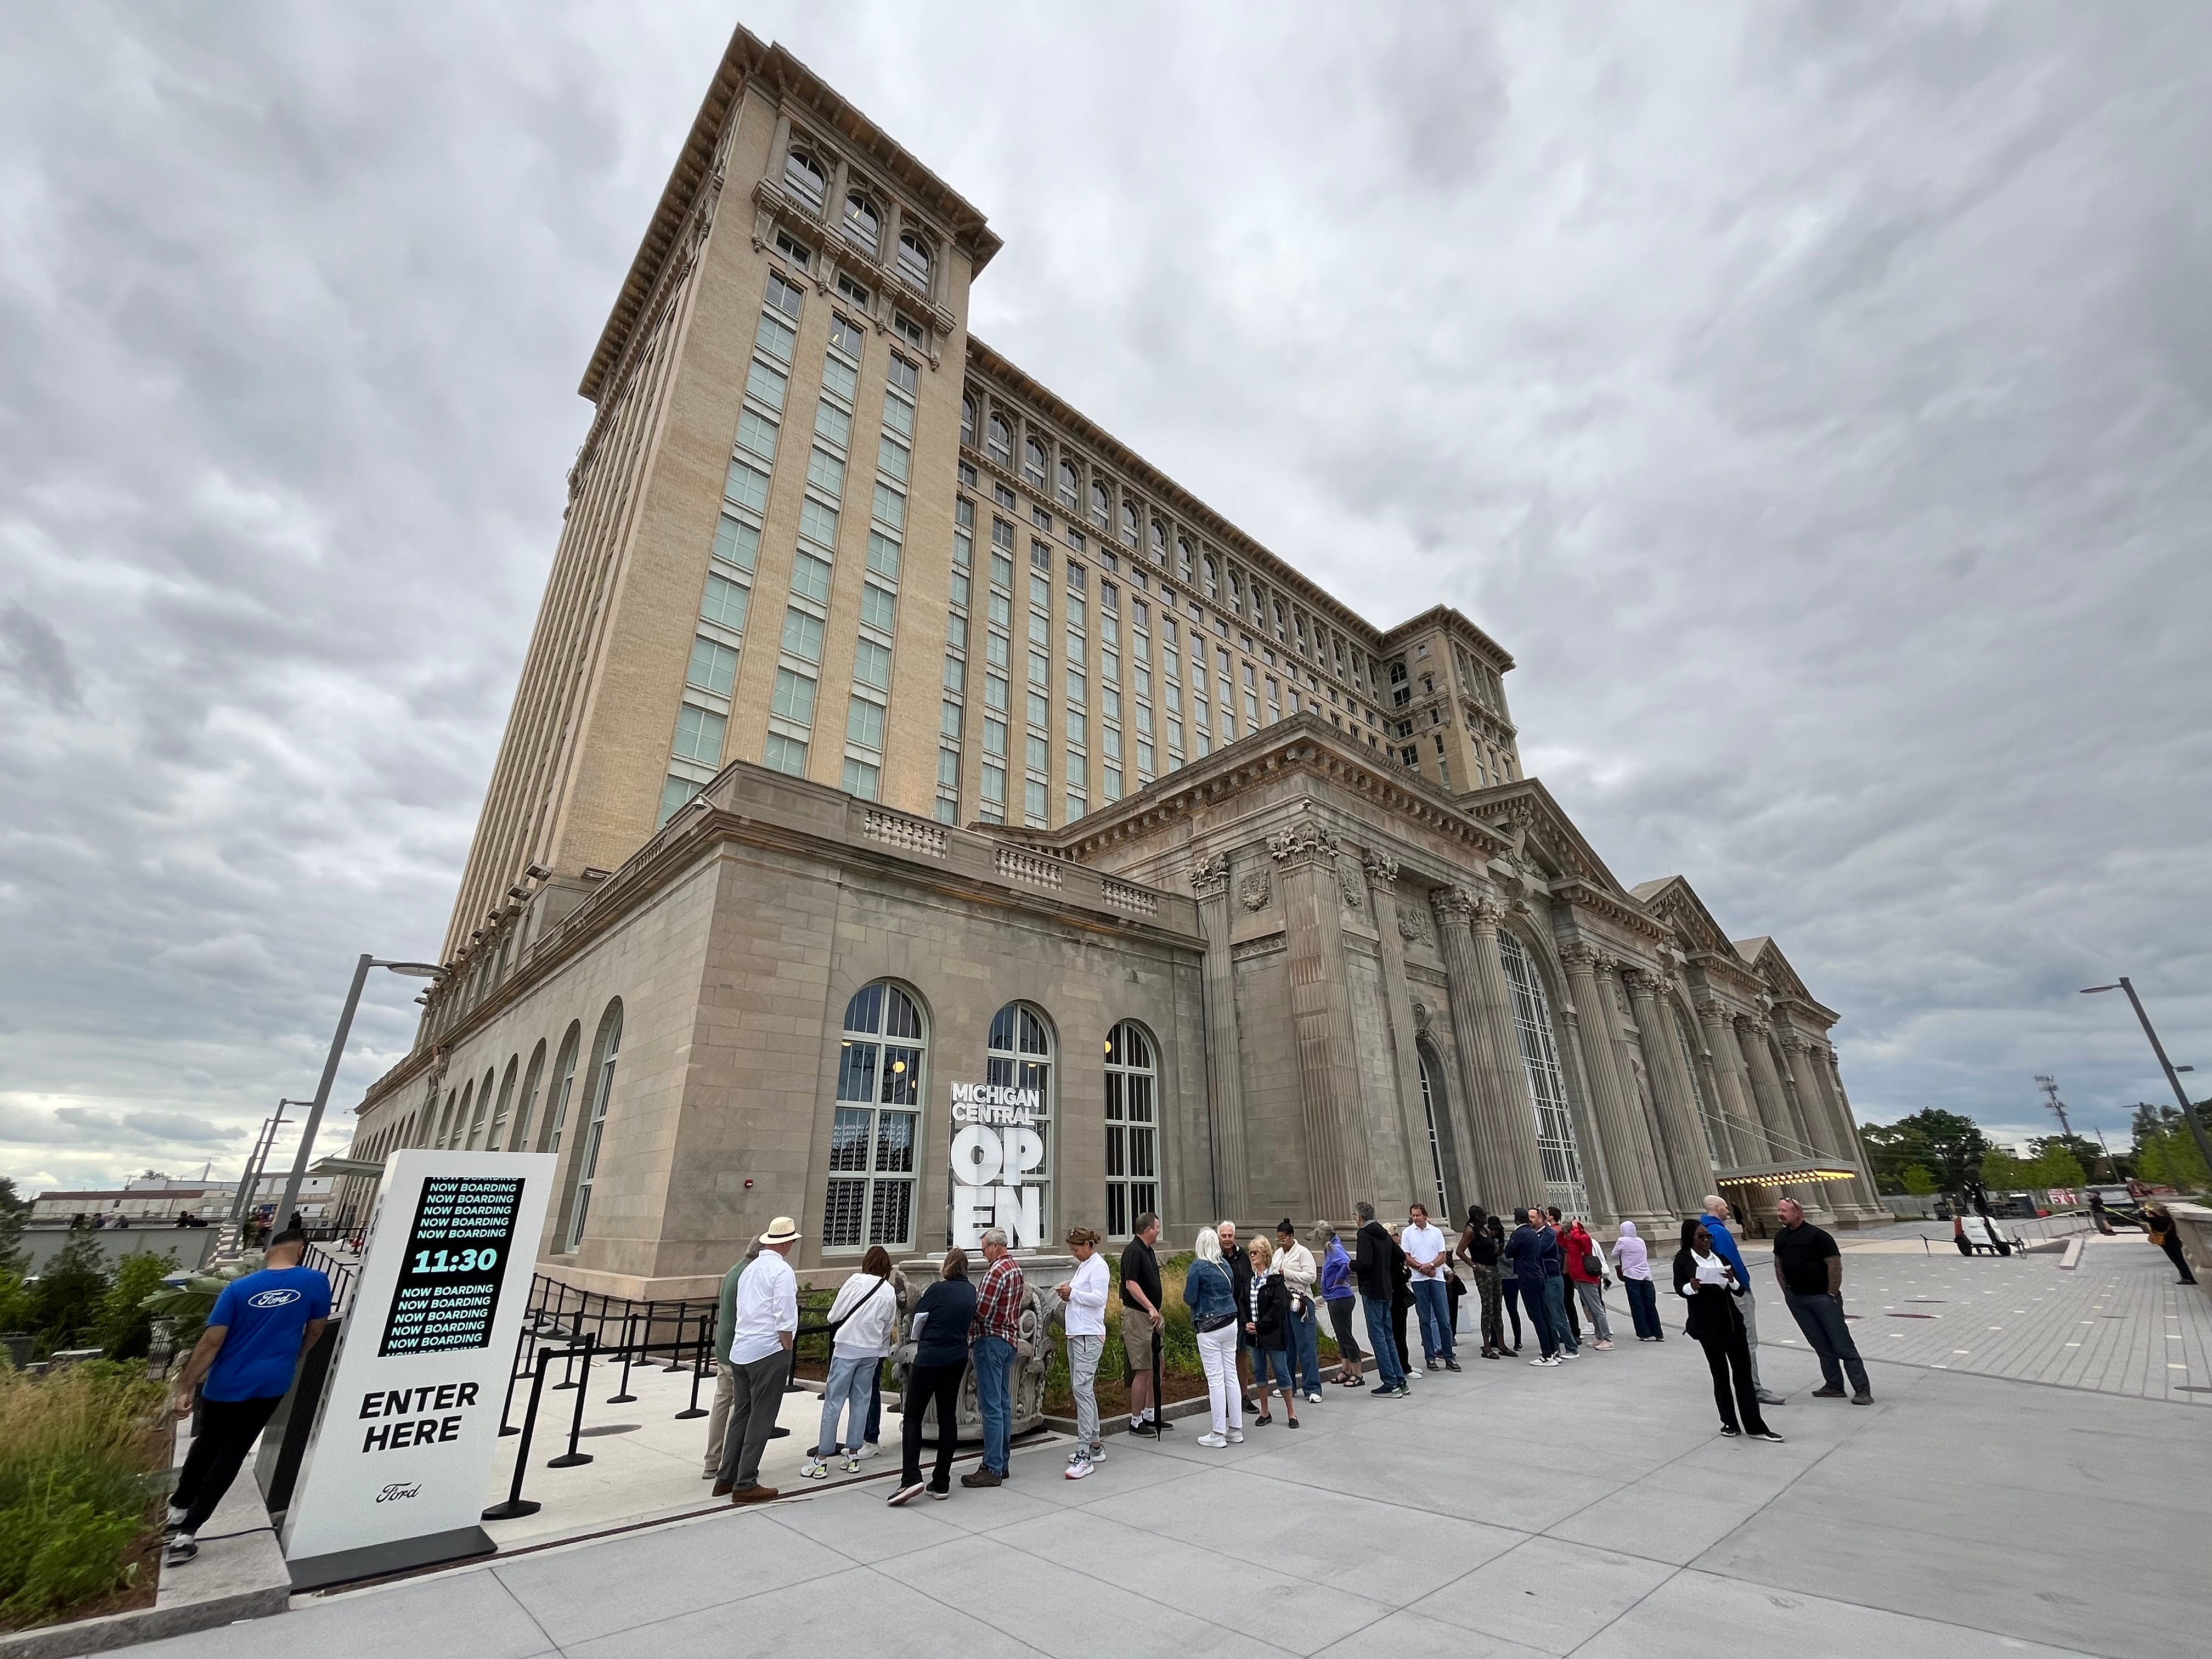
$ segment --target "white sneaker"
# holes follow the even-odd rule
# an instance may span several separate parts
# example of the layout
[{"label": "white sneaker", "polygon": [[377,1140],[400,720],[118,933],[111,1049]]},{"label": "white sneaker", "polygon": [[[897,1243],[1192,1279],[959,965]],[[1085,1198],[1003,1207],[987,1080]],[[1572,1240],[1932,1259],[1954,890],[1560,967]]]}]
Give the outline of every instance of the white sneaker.
[{"label": "white sneaker", "polygon": [[1307,1397],[1309,1403],[1318,1404],[1322,1402],[1322,1396],[1319,1391],[1309,1391]]},{"label": "white sneaker", "polygon": [[1572,1360],[1579,1358],[1579,1352],[1576,1350],[1561,1350],[1556,1358],[1562,1360]]},{"label": "white sneaker", "polygon": [[1554,1366],[1559,1363],[1555,1357],[1546,1356],[1532,1359],[1528,1362],[1530,1365],[1541,1367]]},{"label": "white sneaker", "polygon": [[1246,1439],[1242,1428],[1231,1428],[1227,1432],[1226,1438],[1229,1444],[1243,1444]]},{"label": "white sneaker", "polygon": [[812,1480],[825,1479],[830,1472],[827,1460],[809,1454],[805,1461],[800,1472],[802,1478]]},{"label": "white sneaker", "polygon": [[854,1455],[862,1460],[873,1459],[880,1455],[881,1447],[875,1442],[864,1443]]},{"label": "white sneaker", "polygon": [[1070,1460],[1064,1471],[1065,1478],[1071,1480],[1086,1478],[1092,1471],[1092,1465],[1088,1459],[1079,1455]]},{"label": "white sneaker", "polygon": [[858,1451],[848,1455],[844,1465],[845,1473],[856,1474],[860,1472],[861,1457]]},{"label": "white sneaker", "polygon": [[1088,1461],[1095,1465],[1106,1460],[1106,1449],[1103,1440],[1092,1443],[1086,1454]]},{"label": "white sneaker", "polygon": [[1231,1443],[1224,1437],[1210,1431],[1198,1437],[1196,1443],[1200,1446],[1210,1449],[1218,1449],[1224,1447]]}]

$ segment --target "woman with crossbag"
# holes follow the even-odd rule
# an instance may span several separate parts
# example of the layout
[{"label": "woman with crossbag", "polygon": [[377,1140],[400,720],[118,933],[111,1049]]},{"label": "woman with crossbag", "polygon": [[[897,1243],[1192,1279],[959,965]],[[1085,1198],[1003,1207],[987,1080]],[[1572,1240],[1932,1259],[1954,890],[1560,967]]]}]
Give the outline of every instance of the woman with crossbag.
[{"label": "woman with crossbag", "polygon": [[898,1310],[896,1295],[891,1285],[892,1262],[887,1251],[880,1244],[867,1250],[860,1269],[842,1286],[828,1316],[835,1334],[817,1444],[801,1468],[805,1479],[825,1479],[841,1449],[837,1429],[842,1413],[846,1419],[846,1437],[842,1444],[846,1472],[858,1474],[874,1383],[884,1358],[889,1355]]},{"label": "woman with crossbag", "polygon": [[1239,1316],[1233,1279],[1223,1262],[1220,1238],[1215,1227],[1201,1226],[1194,1244],[1194,1259],[1186,1272],[1182,1295],[1193,1318],[1198,1349],[1207,1382],[1212,1421],[1211,1431],[1195,1443],[1211,1449],[1243,1442],[1243,1394],[1237,1364]]}]

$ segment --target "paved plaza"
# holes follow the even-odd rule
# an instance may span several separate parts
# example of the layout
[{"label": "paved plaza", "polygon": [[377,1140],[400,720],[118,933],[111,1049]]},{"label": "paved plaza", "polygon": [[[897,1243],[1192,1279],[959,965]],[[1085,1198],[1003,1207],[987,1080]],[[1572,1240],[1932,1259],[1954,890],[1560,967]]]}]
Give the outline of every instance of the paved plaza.
[{"label": "paved plaza", "polygon": [[[1718,1438],[1703,1358],[1687,1340],[1623,1346],[1553,1370],[1470,1358],[1464,1375],[1425,1377],[1403,1403],[1334,1389],[1297,1430],[1250,1428],[1245,1445],[1208,1453],[1189,1422],[1159,1447],[1115,1437],[1105,1465],[1082,1483],[1061,1479],[1064,1446],[1053,1440],[1016,1455],[1010,1486],[889,1510],[878,1463],[863,1480],[746,1513],[722,1510],[572,1543],[511,1541],[491,1564],[295,1603],[290,1614],[159,1644],[163,1659],[298,1659],[424,1644],[466,1659],[867,1651],[993,1656],[1383,1654],[1665,1656],[1749,1650],[1787,1654],[2172,1656],[2204,1650],[2203,1539],[2212,1535],[2212,1437],[2164,1366],[2203,1364],[2206,1298],[2172,1297],[2166,1261],[2137,1236],[2091,1243],[2071,1272],[2049,1254],[2006,1261],[1914,1255],[1894,1237],[1866,1242],[1846,1263],[1878,1400],[1870,1408],[1807,1397],[1818,1375],[1776,1296],[1763,1299],[1763,1370],[1791,1399],[1771,1414],[1784,1446]],[[2124,1328],[2142,1348],[2190,1356],[2153,1363],[2118,1353]],[[1889,1336],[1887,1312],[1937,1313]]]}]

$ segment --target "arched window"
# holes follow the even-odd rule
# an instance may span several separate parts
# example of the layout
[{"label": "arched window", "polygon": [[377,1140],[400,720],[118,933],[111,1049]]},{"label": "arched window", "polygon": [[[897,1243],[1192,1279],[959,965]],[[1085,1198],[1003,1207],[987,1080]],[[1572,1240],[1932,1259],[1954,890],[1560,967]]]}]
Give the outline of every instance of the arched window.
[{"label": "arched window", "polygon": [[932,257],[927,244],[914,233],[905,233],[900,238],[896,263],[899,274],[909,285],[926,296],[929,293],[932,266]]},{"label": "arched window", "polygon": [[1498,935],[1499,954],[1511,988],[1515,1020],[1526,1074],[1536,1115],[1540,1161],[1549,1201],[1571,1214],[1589,1217],[1589,1202],[1559,1060],[1552,1016],[1543,983],[1522,941],[1502,927]]},{"label": "arched window", "polygon": [[571,1023],[553,1071],[555,1083],[545,1120],[544,1143],[541,1150],[556,1154],[560,1150],[574,1085],[580,1048],[580,1023]]},{"label": "arched window", "polygon": [[1455,1213],[1448,1194],[1443,1143],[1439,1133],[1439,1119],[1444,1105],[1443,1090],[1433,1053],[1425,1042],[1415,1047],[1437,1206],[1436,1215],[1444,1218],[1449,1231],[1449,1219]]},{"label": "arched window", "polygon": [[[1054,1227],[1050,1185],[1054,1163],[1051,1121],[1054,1112],[1053,1036],[1042,1012],[1020,1001],[1002,1006],[992,1022],[988,1036],[987,1083],[1039,1091],[1034,1126],[1043,1151],[1035,1169],[1006,1171],[1000,1177],[1002,1184],[1038,1188],[1036,1237],[1016,1243],[1036,1244],[1052,1237]],[[1002,1214],[999,1225],[1008,1224]]]},{"label": "arched window", "polygon": [[1041,489],[1045,483],[1047,458],[1044,447],[1034,437],[1024,441],[1023,476],[1034,487]]},{"label": "arched window", "polygon": [[1179,574],[1185,584],[1194,580],[1194,553],[1192,544],[1187,538],[1178,538],[1176,544]]},{"label": "arched window", "polygon": [[1202,560],[1203,581],[1202,586],[1206,597],[1210,599],[1218,597],[1218,568],[1216,560],[1211,556],[1205,556]]},{"label": "arched window", "polygon": [[1159,1208],[1156,1054],[1150,1036],[1133,1022],[1124,1021],[1114,1026],[1106,1042],[1104,1064],[1106,1146],[1106,1232],[1117,1238],[1131,1236],[1136,1217]]},{"label": "arched window", "polygon": [[1072,462],[1062,460],[1058,471],[1058,497],[1062,507],[1072,513],[1079,510],[1080,502],[1079,479],[1077,469]]},{"label": "arched window", "polygon": [[493,1093],[496,1080],[496,1067],[487,1071],[478,1087],[473,1112],[470,1118],[465,1143],[465,1150],[479,1150],[483,1144],[485,1124],[491,1108]]},{"label": "arched window", "polygon": [[1102,532],[1109,530],[1111,526],[1111,504],[1109,493],[1104,482],[1093,481],[1091,495],[1091,515],[1093,524]]},{"label": "arched window", "polygon": [[1139,535],[1139,514],[1135,504],[1125,501],[1122,507],[1121,537],[1123,543],[1133,549],[1138,545]]},{"label": "arched window", "polygon": [[962,406],[961,441],[972,448],[975,441],[977,410],[973,398],[963,398]]},{"label": "arched window", "polygon": [[469,1091],[465,1086],[458,1095],[453,1091],[448,1092],[443,1113],[438,1120],[431,1144],[434,1148],[443,1149],[450,1144],[458,1116],[465,1114],[465,1106],[457,1113],[457,1099],[465,1103]]},{"label": "arched window", "polygon": [[822,1240],[824,1250],[860,1249],[878,1243],[893,1249],[913,1245],[916,1158],[927,1047],[923,1017],[915,1000],[894,983],[882,980],[866,986],[851,999],[845,1012]]},{"label": "arched window", "polygon": [[845,204],[843,230],[848,239],[873,257],[878,250],[881,227],[880,216],[872,202],[860,192],[849,194]]},{"label": "arched window", "polygon": [[823,202],[825,182],[825,173],[811,155],[802,150],[793,149],[788,153],[785,167],[786,185],[818,212]]},{"label": "arched window", "polygon": [[541,1082],[547,1043],[542,1038],[535,1047],[524,1077],[519,1105],[505,1146],[507,1151],[524,1151],[528,1149],[533,1110]]},{"label": "arched window", "polygon": [[587,1079],[588,1104],[584,1138],[574,1163],[573,1196],[564,1249],[575,1251],[584,1234],[617,1064],[623,1024],[623,1007],[619,1000],[614,1000],[603,1017],[599,1033],[595,1041],[595,1061]]},{"label": "arched window", "polygon": [[990,418],[988,425],[988,452],[992,459],[1002,466],[1011,465],[1012,447],[1012,431],[1008,422],[994,413]]},{"label": "arched window", "polygon": [[486,1150],[495,1152],[504,1150],[511,1106],[520,1062],[519,1054],[511,1057],[500,1086],[496,1103],[484,1142]]}]

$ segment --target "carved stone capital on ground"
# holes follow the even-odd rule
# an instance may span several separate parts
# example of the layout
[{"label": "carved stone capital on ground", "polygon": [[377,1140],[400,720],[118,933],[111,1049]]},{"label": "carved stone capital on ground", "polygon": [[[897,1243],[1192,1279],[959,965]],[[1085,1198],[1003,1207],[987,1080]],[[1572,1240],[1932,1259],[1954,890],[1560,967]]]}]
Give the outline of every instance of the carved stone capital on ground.
[{"label": "carved stone capital on ground", "polygon": [[1225,854],[1216,854],[1196,860],[1191,867],[1190,880],[1194,895],[1200,900],[1219,896],[1226,891],[1230,871],[1229,859]]}]

